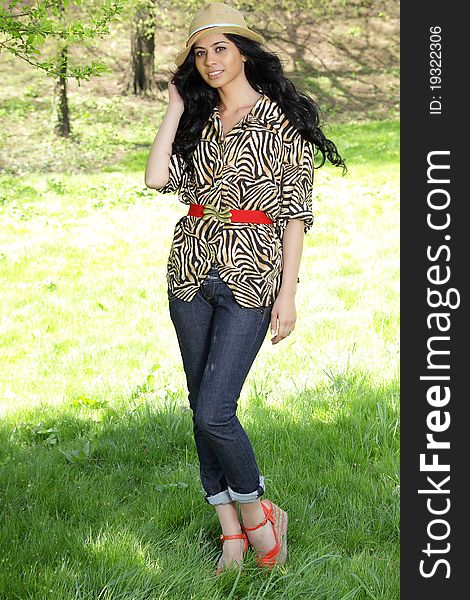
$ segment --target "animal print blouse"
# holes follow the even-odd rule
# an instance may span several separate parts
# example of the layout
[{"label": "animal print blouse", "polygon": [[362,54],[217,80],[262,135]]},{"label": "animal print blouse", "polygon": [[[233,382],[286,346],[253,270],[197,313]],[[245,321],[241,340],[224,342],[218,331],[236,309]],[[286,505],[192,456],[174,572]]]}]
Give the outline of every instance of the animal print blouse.
[{"label": "animal print blouse", "polygon": [[215,217],[204,219],[197,216],[185,215],[176,223],[167,266],[168,294],[186,301],[192,300],[212,265],[217,265],[221,279],[230,287],[239,306],[250,308],[262,307],[274,302],[280,290],[282,278],[283,234],[289,218],[304,220],[304,235],[312,226],[313,144],[304,140],[298,132],[289,122],[277,103],[263,94],[249,112],[225,135],[217,104],[203,130],[200,141],[194,153],[195,172],[191,178],[185,171],[183,158],[176,154],[171,155],[168,182],[159,192],[164,193],[176,193],[183,204],[213,204],[219,210],[228,209],[263,210],[274,224],[223,222]]}]

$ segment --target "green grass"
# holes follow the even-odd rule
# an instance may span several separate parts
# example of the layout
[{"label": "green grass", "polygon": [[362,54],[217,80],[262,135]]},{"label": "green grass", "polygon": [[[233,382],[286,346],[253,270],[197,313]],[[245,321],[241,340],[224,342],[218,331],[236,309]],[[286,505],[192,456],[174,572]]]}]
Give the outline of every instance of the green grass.
[{"label": "green grass", "polygon": [[168,313],[165,272],[175,222],[186,210],[175,197],[159,195],[143,185],[143,168],[156,127],[146,128],[140,145],[109,168],[90,173],[27,172],[20,178],[5,174],[0,180],[0,283],[3,295],[0,327],[0,599],[237,599],[394,600],[399,598],[398,351],[399,318],[398,255],[398,123],[387,121],[339,125],[327,131],[348,161],[349,175],[343,178],[339,170],[328,166],[316,172],[314,195],[315,226],[305,239],[296,303],[297,319],[294,333],[274,347],[266,338],[245,384],[239,403],[239,415],[252,441],[267,487],[267,495],[289,512],[289,558],[285,567],[271,573],[258,573],[251,554],[242,573],[215,577],[219,528],[214,510],[203,501],[185,382],[176,336]]}]

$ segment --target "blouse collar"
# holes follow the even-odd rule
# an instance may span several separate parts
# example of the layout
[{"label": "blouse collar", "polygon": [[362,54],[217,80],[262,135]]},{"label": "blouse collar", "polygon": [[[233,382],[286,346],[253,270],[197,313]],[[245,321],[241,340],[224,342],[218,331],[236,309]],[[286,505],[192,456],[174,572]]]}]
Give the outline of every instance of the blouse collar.
[{"label": "blouse collar", "polygon": [[[237,126],[241,124],[246,121],[251,120],[260,116],[263,110],[265,104],[270,101],[269,97],[263,92],[262,94],[255,103],[250,110],[236,125]],[[216,104],[209,118],[216,124],[220,119],[220,113],[219,109],[218,104]]]},{"label": "blouse collar", "polygon": [[[272,110],[273,107],[278,105],[264,93],[263,93],[250,110],[226,135],[230,136],[232,131],[236,132],[240,128],[246,127],[249,122],[257,121],[267,125],[279,117],[279,110]],[[201,138],[206,140],[208,135],[213,136],[208,132],[213,128],[219,141],[222,141],[223,136],[222,129],[222,123],[217,103],[213,109],[205,126],[202,132]]]}]

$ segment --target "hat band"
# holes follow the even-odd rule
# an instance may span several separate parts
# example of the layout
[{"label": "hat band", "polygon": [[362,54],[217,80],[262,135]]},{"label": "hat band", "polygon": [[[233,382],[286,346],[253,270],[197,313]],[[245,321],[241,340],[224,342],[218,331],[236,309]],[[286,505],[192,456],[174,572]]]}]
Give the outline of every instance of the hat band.
[{"label": "hat band", "polygon": [[223,23],[215,23],[208,25],[203,26],[196,29],[191,32],[186,43],[186,48],[188,45],[190,40],[194,35],[196,33],[200,31],[208,28],[224,26],[237,27],[239,27],[243,29],[246,29],[246,27],[233,23],[221,22]]}]

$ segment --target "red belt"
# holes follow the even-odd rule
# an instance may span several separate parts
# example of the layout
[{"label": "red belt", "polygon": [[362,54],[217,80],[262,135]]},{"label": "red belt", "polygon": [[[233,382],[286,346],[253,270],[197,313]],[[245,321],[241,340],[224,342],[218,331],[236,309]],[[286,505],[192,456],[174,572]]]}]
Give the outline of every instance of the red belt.
[{"label": "red belt", "polygon": [[273,222],[266,214],[264,211],[254,210],[224,209],[219,211],[211,204],[204,205],[198,204],[191,204],[189,208],[188,215],[205,218],[214,217],[223,222],[236,222],[259,223],[272,224]]}]

